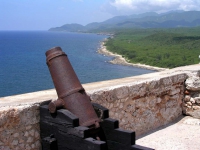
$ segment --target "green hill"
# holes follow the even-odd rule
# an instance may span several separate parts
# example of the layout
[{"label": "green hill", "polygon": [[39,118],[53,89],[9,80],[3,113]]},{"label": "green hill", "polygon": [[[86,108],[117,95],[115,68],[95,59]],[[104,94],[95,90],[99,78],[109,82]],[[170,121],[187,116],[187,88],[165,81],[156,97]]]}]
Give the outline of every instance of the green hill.
[{"label": "green hill", "polygon": [[163,29],[147,29],[123,30],[116,32],[114,38],[109,38],[105,45],[109,51],[120,54],[127,59],[132,63],[138,63],[147,64],[153,66],[168,68],[171,68],[193,64],[198,64],[199,60],[198,56],[200,55],[200,27],[196,28],[185,28]]},{"label": "green hill", "polygon": [[79,24],[66,24],[60,27],[50,28],[49,31],[66,31],[73,32],[84,31],[84,29],[85,27]]}]

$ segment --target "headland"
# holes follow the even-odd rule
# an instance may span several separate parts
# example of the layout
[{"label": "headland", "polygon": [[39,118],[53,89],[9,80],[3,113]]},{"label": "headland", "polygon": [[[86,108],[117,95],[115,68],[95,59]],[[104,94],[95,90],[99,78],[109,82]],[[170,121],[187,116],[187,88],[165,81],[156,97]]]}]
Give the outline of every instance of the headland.
[{"label": "headland", "polygon": [[123,56],[115,53],[110,52],[107,48],[106,49],[105,43],[107,39],[105,39],[102,43],[101,41],[101,45],[99,49],[98,48],[98,53],[108,56],[110,56],[114,58],[110,61],[109,62],[113,64],[125,65],[130,66],[141,68],[149,69],[150,70],[161,71],[168,70],[168,68],[163,68],[152,66],[151,66],[144,64],[136,63],[138,64],[130,63],[129,62],[129,61],[123,57],[121,57]]}]

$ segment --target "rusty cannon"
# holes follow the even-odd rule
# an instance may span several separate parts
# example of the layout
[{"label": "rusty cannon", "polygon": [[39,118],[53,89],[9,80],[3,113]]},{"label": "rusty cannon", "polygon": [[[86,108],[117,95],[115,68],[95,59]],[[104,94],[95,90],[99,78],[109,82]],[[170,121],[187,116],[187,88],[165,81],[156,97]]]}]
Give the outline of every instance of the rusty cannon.
[{"label": "rusty cannon", "polygon": [[71,112],[75,115],[79,117],[79,122],[81,126],[93,126],[98,127],[99,125],[99,119],[93,108],[89,98],[85,92],[84,88],[82,86],[69,61],[66,54],[62,51],[60,47],[56,47],[46,52],[46,61],[49,68],[50,73],[52,77],[55,88],[57,92],[58,98],[58,100],[54,101],[49,104],[49,109],[51,113],[55,112],[57,107],[58,108],[63,107]]},{"label": "rusty cannon", "polygon": [[90,97],[86,93],[79,80],[65,52],[64,53],[60,47],[54,47],[46,52],[46,61],[58,96],[58,100],[50,100],[43,102],[40,106],[40,130],[42,149],[45,150],[151,150],[153,149],[141,146],[135,144],[135,132],[124,130],[119,128],[119,124],[118,120],[113,119],[109,117],[109,110],[101,105],[95,103],[91,103]]}]

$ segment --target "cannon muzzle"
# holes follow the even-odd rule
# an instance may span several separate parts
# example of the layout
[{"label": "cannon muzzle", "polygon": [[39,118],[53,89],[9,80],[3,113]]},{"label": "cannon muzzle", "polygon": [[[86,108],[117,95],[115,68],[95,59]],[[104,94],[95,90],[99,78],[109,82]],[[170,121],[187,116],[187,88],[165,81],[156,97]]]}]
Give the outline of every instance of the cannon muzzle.
[{"label": "cannon muzzle", "polygon": [[98,118],[92,105],[89,97],[86,93],[79,80],[76,74],[69,61],[67,56],[62,50],[60,47],[56,47],[51,49],[46,52],[46,61],[53,81],[58,97],[57,101],[52,101],[49,105],[49,111],[52,113],[56,112],[56,109],[63,108],[67,109],[78,117],[79,117],[79,124],[82,126],[92,127],[93,126],[97,128],[99,125],[100,119]]}]

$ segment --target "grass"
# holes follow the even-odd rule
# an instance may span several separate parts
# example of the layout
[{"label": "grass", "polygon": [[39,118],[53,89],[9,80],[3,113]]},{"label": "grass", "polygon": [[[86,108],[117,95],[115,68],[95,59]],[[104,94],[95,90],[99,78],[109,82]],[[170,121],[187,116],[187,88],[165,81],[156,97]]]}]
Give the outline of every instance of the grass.
[{"label": "grass", "polygon": [[166,68],[171,68],[199,63],[200,47],[200,27],[193,28],[182,28],[160,29],[122,29],[115,32],[114,38],[109,38],[105,45],[109,51],[120,54],[127,59],[132,63],[140,63],[149,65],[154,66]]}]

